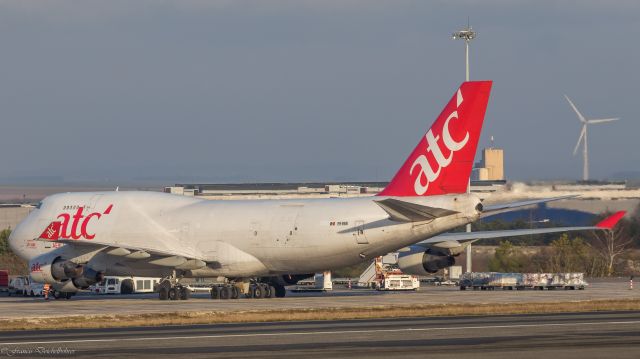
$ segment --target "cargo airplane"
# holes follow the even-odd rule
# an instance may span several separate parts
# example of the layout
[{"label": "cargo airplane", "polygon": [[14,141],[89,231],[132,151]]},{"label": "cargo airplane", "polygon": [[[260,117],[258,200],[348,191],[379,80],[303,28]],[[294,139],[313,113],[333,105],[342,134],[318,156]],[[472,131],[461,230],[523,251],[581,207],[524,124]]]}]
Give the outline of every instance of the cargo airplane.
[{"label": "cargo airplane", "polygon": [[211,288],[211,298],[237,298],[241,295],[256,298],[284,297],[285,287],[316,272],[353,265],[393,251],[400,252],[399,266],[405,273],[424,275],[455,264],[455,259],[469,243],[479,239],[574,230],[608,230],[625,214],[621,212],[592,227],[573,227],[507,231],[463,233],[446,233],[451,230],[497,212],[563,198],[559,197],[498,205],[484,206],[478,196],[466,191],[492,85],[492,81],[475,81],[462,84],[385,189],[377,196],[354,198],[230,201],[219,201],[151,192],[125,191],[57,194],[45,198],[11,234],[10,245],[14,252],[29,261],[30,274],[34,280],[50,284],[63,295],[86,289],[106,275],[127,275],[163,278],[157,289],[160,300],[188,299],[191,291],[179,280],[191,277],[225,277],[225,284]]}]

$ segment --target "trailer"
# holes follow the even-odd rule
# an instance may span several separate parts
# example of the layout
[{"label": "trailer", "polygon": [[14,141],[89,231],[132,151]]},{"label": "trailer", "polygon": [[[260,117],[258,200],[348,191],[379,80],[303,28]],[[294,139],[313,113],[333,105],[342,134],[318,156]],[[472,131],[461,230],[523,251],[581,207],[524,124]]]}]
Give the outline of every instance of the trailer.
[{"label": "trailer", "polygon": [[497,289],[510,290],[521,290],[526,289],[545,290],[561,289],[572,290],[584,290],[588,284],[584,280],[584,273],[510,273],[488,272],[471,272],[462,275],[460,281],[460,290],[472,289],[475,290],[493,290]]},{"label": "trailer", "polygon": [[0,270],[0,292],[4,293],[8,293],[9,289],[9,271],[7,270]]},{"label": "trailer", "polygon": [[297,282],[300,284],[291,289],[292,292],[324,292],[333,290],[333,285],[331,271],[323,271],[325,272],[315,274],[312,280],[301,281]]},{"label": "trailer", "polygon": [[583,273],[528,273],[524,275],[525,287],[541,290],[547,289],[548,290],[558,289],[579,290],[584,290],[588,284],[585,282]]}]

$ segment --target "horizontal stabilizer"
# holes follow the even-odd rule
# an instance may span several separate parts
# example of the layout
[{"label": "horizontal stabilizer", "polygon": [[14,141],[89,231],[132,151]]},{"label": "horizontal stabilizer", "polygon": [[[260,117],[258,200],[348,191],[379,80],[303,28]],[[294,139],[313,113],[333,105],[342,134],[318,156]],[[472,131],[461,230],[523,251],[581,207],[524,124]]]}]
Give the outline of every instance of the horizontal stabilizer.
[{"label": "horizontal stabilizer", "polygon": [[515,209],[527,206],[533,205],[566,199],[579,197],[577,195],[567,195],[561,196],[548,198],[529,200],[508,203],[500,204],[489,205],[483,206],[483,217],[509,211]]},{"label": "horizontal stabilizer", "polygon": [[392,198],[388,198],[380,201],[375,201],[380,207],[388,213],[391,220],[401,222],[417,222],[430,221],[434,219],[451,215],[458,213],[458,212],[440,208],[426,206],[399,200]]}]

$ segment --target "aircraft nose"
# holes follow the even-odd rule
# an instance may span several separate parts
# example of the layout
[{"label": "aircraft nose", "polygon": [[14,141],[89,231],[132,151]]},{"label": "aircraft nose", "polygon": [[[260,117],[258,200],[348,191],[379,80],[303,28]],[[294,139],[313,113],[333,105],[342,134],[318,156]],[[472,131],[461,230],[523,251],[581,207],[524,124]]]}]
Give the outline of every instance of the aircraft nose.
[{"label": "aircraft nose", "polygon": [[19,250],[19,246],[17,242],[17,238],[16,229],[15,229],[11,231],[11,232],[8,239],[8,243],[10,248],[14,253],[18,254]]},{"label": "aircraft nose", "polygon": [[24,259],[27,259],[26,250],[26,238],[24,238],[24,231],[21,227],[20,223],[14,230],[12,230],[9,236],[8,241],[10,249],[17,255]]}]

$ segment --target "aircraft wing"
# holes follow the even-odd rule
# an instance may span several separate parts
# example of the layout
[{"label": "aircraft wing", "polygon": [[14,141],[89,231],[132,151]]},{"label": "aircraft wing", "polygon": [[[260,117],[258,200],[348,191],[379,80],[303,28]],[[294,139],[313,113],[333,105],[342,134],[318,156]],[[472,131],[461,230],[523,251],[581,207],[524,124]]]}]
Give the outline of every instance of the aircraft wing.
[{"label": "aircraft wing", "polygon": [[90,247],[103,253],[131,260],[143,260],[151,264],[179,269],[196,269],[206,266],[206,262],[187,253],[180,253],[179,249],[170,252],[151,248],[145,248],[128,246],[120,244],[101,242],[93,240],[80,240],[61,238],[57,237],[59,222],[53,222],[40,236],[37,240],[57,243],[61,243],[72,246]]},{"label": "aircraft wing", "polygon": [[[392,198],[388,198],[383,200],[375,201],[389,216],[390,220],[401,222],[416,222],[429,221],[438,218],[458,213],[458,212],[442,208],[432,207]],[[483,207],[481,217],[485,217],[523,207],[541,203],[545,203],[564,199],[577,197],[577,195],[562,196],[540,199],[530,200],[500,204],[488,205]]]},{"label": "aircraft wing", "polygon": [[448,233],[444,233],[430,238],[424,241],[417,243],[417,245],[431,245],[446,242],[450,244],[453,242],[463,243],[472,242],[482,239],[511,237],[531,235],[575,231],[600,230],[612,230],[613,228],[625,214],[625,211],[619,211],[610,216],[593,226],[571,227],[540,228],[532,229],[501,230],[495,231],[462,232]]},{"label": "aircraft wing", "polygon": [[392,198],[389,198],[374,202],[389,214],[389,219],[400,222],[414,222],[429,221],[438,218],[458,213],[458,212],[446,209],[417,204]]}]

